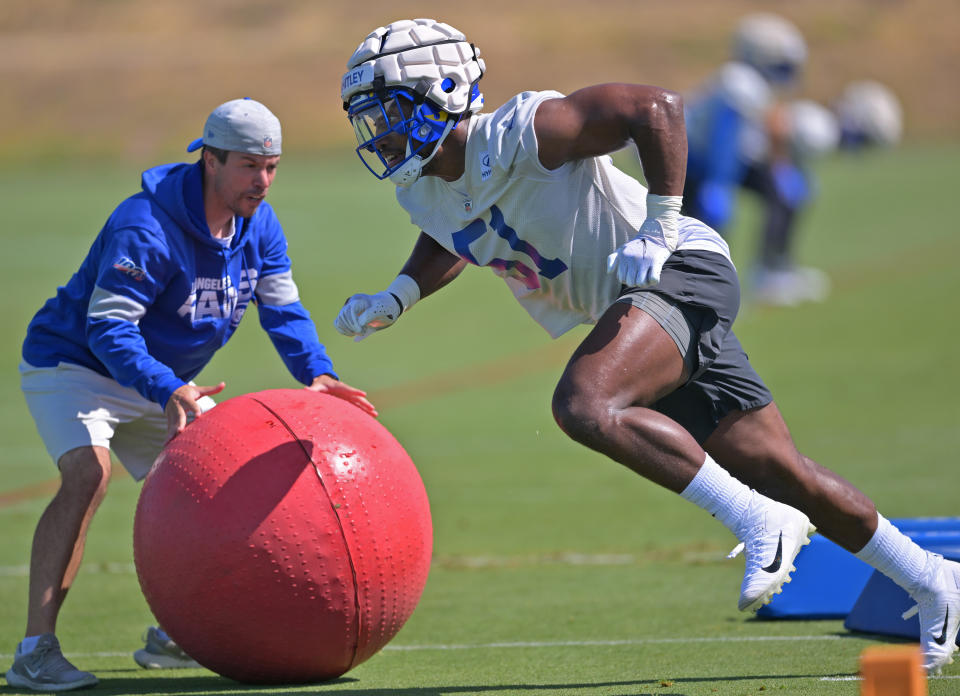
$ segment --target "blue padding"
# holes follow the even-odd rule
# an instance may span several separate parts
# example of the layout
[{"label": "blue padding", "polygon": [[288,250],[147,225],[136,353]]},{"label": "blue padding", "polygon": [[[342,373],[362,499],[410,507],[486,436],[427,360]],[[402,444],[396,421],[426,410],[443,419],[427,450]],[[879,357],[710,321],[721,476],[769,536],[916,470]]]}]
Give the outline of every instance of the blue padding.
[{"label": "blue padding", "polygon": [[[843,624],[848,630],[868,633],[895,636],[919,641],[919,619],[916,615],[907,620],[902,619],[902,614],[915,604],[906,592],[887,577],[878,571],[874,571]],[[960,561],[960,546],[930,547],[930,549],[951,560]]]},{"label": "blue padding", "polygon": [[889,519],[892,524],[905,533],[916,531],[941,531],[960,530],[960,517],[924,517],[922,518],[905,518]]},{"label": "blue padding", "polygon": [[797,569],[791,582],[785,585],[781,594],[775,595],[772,601],[757,611],[757,617],[776,619],[792,618],[797,619],[832,619],[845,617],[853,606],[873,572],[871,567],[835,543],[819,535],[814,535],[810,544],[801,550],[794,562]]},{"label": "blue padding", "polygon": [[[810,544],[801,550],[794,563],[797,568],[790,583],[784,585],[782,594],[776,595],[772,601],[757,611],[757,617],[772,619],[837,619],[847,617],[864,590],[874,571],[871,567],[833,542],[816,534]],[[890,520],[894,525],[924,548],[960,546],[960,517],[904,518]]]}]

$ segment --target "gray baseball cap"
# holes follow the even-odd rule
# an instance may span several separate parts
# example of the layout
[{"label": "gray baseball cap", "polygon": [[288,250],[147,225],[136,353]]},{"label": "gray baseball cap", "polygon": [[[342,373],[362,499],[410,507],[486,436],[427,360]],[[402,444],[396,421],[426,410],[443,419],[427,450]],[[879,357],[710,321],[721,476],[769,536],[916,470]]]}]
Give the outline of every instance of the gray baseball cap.
[{"label": "gray baseball cap", "polygon": [[230,100],[214,109],[206,120],[202,137],[196,139],[188,145],[187,151],[192,152],[205,145],[223,150],[270,156],[281,154],[281,128],[279,120],[266,106],[249,98]]}]

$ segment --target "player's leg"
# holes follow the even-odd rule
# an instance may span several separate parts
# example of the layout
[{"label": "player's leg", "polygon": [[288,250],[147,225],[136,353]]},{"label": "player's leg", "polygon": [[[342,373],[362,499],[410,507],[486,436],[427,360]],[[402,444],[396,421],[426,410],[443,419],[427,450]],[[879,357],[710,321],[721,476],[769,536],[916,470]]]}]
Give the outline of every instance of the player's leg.
[{"label": "player's leg", "polygon": [[859,551],[871,538],[877,527],[877,511],[872,501],[861,491],[837,474],[821,466],[798,451],[776,404],[772,402],[759,408],[727,414],[706,441],[704,447],[718,463],[742,481],[772,498],[788,504],[806,513],[824,535],[852,552]]},{"label": "player's leg", "polygon": [[557,423],[572,439],[617,461],[650,480],[675,492],[683,491],[703,462],[703,451],[692,436],[677,423],[649,406],[662,396],[674,390],[686,380],[689,370],[670,335],[650,314],[626,302],[617,302],[609,308],[572,356],[556,388],[553,399],[553,411]]},{"label": "player's leg", "polygon": [[960,621],[960,564],[945,560],[939,555],[924,550],[879,514],[873,502],[848,481],[798,452],[778,409],[772,403],[761,408],[730,413],[721,420],[717,428],[704,444],[706,450],[723,466],[749,485],[808,514],[823,534],[878,569],[903,587],[915,599],[920,615],[921,637],[925,667],[933,673],[952,662]]},{"label": "player's leg", "polygon": [[[716,517],[747,547],[748,571],[739,603],[740,609],[754,609],[767,602],[789,577],[791,562],[813,529],[804,514],[750,490],[710,458],[698,443],[716,427],[715,415],[720,409],[707,386],[687,379],[692,372],[697,376],[728,354],[743,354],[729,329],[739,303],[739,286],[733,266],[716,254],[699,253],[674,255],[665,267],[656,293],[630,290],[604,314],[571,359],[554,395],[554,414],[561,427],[575,440],[605,454],[647,478],[678,493]],[[758,379],[727,400],[725,408],[745,408],[771,401],[769,393]],[[770,545],[771,558],[780,545],[780,529],[787,530],[776,562],[754,563]],[[754,521],[770,512],[770,530]],[[753,566],[770,568],[770,573],[752,573]],[[732,348],[723,350],[726,335],[732,336]],[[681,296],[697,304],[678,301]]]},{"label": "player's leg", "polygon": [[[705,372],[723,354],[724,342],[739,307],[739,281],[732,263],[716,253],[683,251],[674,253],[663,266],[660,281],[655,290],[627,289],[605,312],[571,358],[554,392],[553,409],[558,424],[571,438],[618,461],[643,476],[675,492],[683,492],[700,469],[707,455],[698,442],[714,429],[712,394],[686,386],[691,379]],[[732,403],[743,406],[772,400],[764,386],[757,397],[750,393]],[[702,224],[687,218],[685,224]]]},{"label": "player's leg", "polygon": [[[657,321],[637,307],[616,305],[604,315],[570,361],[554,395],[554,414],[562,429],[575,440],[606,455],[648,479],[678,493],[716,517],[745,545],[747,565],[738,605],[741,610],[753,610],[769,601],[789,577],[793,560],[813,530],[806,515],[751,490],[707,456],[690,431],[677,420],[656,409],[666,394],[676,393],[687,371],[674,341]],[[691,410],[697,411],[698,404],[687,398]]]},{"label": "player's leg", "polygon": [[819,302],[826,298],[830,289],[829,279],[824,272],[816,268],[800,266],[795,263],[794,249],[799,222],[804,210],[809,204],[810,186],[807,174],[794,165],[776,166],[768,164],[749,167],[743,186],[759,195],[763,213],[759,250],[751,276],[752,294],[754,301],[766,304],[791,306],[808,301]]}]

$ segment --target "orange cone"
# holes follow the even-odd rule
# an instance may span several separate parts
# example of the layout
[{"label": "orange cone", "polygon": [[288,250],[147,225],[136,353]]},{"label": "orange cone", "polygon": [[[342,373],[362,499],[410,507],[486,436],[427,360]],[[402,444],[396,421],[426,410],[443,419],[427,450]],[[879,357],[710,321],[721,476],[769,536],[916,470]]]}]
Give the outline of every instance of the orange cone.
[{"label": "orange cone", "polygon": [[876,646],[865,649],[860,656],[860,670],[862,678],[861,696],[928,696],[926,673],[922,665],[922,657],[919,645],[901,645],[897,646]]}]

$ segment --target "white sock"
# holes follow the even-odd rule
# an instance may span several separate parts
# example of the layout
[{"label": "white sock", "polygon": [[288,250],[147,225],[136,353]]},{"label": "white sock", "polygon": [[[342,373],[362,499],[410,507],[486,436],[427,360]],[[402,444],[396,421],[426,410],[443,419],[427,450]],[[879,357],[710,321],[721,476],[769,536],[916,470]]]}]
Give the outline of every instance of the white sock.
[{"label": "white sock", "polygon": [[28,654],[34,650],[41,636],[39,635],[25,637],[19,644],[19,651],[21,655]]},{"label": "white sock", "polygon": [[750,488],[732,476],[707,454],[704,463],[694,478],[680,494],[684,498],[705,510],[715,517],[740,539],[739,528],[754,493]]},{"label": "white sock", "polygon": [[878,528],[871,539],[855,556],[882,572],[911,594],[920,588],[928,558],[928,553],[878,513]]}]

